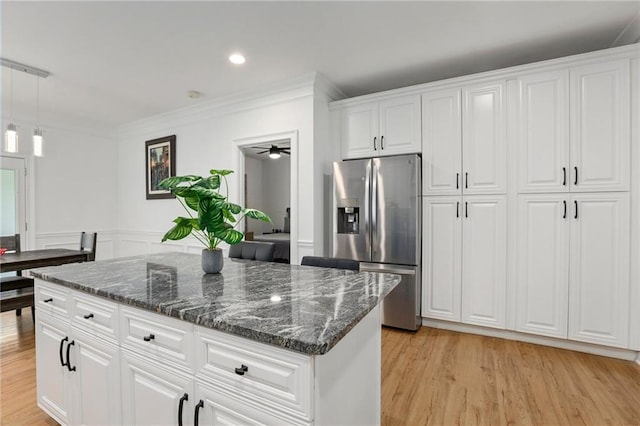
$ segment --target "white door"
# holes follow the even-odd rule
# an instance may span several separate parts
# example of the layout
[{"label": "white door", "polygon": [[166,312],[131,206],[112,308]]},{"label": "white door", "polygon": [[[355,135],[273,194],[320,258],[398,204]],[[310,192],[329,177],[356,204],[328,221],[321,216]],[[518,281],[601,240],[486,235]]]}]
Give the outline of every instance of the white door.
[{"label": "white door", "polygon": [[630,65],[628,60],[618,60],[571,68],[571,156],[572,168],[571,191],[618,191],[629,190],[630,156]]},{"label": "white door", "polygon": [[26,170],[25,159],[4,156],[0,156],[0,235],[6,236],[17,234],[21,234],[21,245],[22,249],[26,249],[27,245],[26,232],[26,187],[25,182]]},{"label": "white door", "polygon": [[423,267],[422,316],[453,321],[461,321],[461,259],[462,255],[461,242],[462,221],[461,214],[462,210],[461,197],[457,196],[448,197],[427,197],[423,198],[424,223],[423,228]]},{"label": "white door", "polygon": [[421,104],[419,95],[413,95],[385,100],[379,103],[379,112],[380,116],[379,127],[379,146],[373,148],[378,148],[376,155],[390,155],[416,153],[421,153],[421,116],[420,112]]},{"label": "white door", "polygon": [[497,194],[506,192],[506,126],[504,102],[505,84],[503,80],[495,83],[485,83],[467,87],[463,91],[463,149],[463,193],[474,194],[488,193]]},{"label": "white door", "polygon": [[463,217],[462,234],[462,322],[498,328],[505,328],[506,278],[506,209],[506,196],[469,196],[463,198],[461,213]]},{"label": "white door", "polygon": [[178,418],[181,402],[183,407],[182,414],[183,424],[192,424],[194,403],[193,402],[193,378],[178,372],[167,366],[161,366],[136,357],[122,350],[121,362],[122,376],[122,423],[129,425],[146,425],[153,426],[178,424]]},{"label": "white door", "polygon": [[518,78],[518,92],[519,96],[517,118],[518,192],[567,192],[569,187],[569,146],[569,70],[558,70],[522,76]]},{"label": "white door", "polygon": [[74,347],[70,354],[70,361],[76,369],[72,374],[73,381],[74,423],[81,425],[111,425],[122,424],[121,415],[121,408],[119,348],[112,344],[89,337],[74,329]]},{"label": "white door", "polygon": [[378,105],[376,102],[347,107],[342,111],[341,120],[342,154],[343,158],[361,158],[370,157],[378,154],[380,148],[378,134]]},{"label": "white door", "polygon": [[559,338],[567,338],[568,293],[569,271],[569,254],[570,208],[567,194],[527,194],[518,196],[517,235],[516,330]]},{"label": "white door", "polygon": [[428,195],[439,195],[462,194],[462,133],[461,124],[462,126],[460,99],[461,95],[459,89],[451,89],[426,93],[422,95],[423,157],[423,194]]},{"label": "white door", "polygon": [[571,230],[569,326],[569,339],[626,348],[629,341],[629,311],[630,289],[629,276],[630,230],[629,193],[572,194],[571,201]]},{"label": "white door", "polygon": [[53,318],[45,313],[38,311],[36,325],[36,351],[37,397],[38,405],[61,424],[70,424],[71,419],[69,402],[70,398],[69,371],[66,366],[66,348],[70,341],[68,325],[60,320]]}]

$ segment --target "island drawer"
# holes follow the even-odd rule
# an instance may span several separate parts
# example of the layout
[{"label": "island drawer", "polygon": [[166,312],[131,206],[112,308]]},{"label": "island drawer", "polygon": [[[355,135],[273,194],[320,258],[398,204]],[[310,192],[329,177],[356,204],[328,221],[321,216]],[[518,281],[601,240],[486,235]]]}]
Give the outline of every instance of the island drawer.
[{"label": "island drawer", "polygon": [[158,361],[172,363],[188,371],[192,371],[193,363],[193,324],[166,316],[144,311],[120,305],[120,340],[122,347],[152,358]]},{"label": "island drawer", "polygon": [[36,307],[36,311],[39,310],[68,320],[69,306],[69,298],[70,290],[64,287],[55,284],[51,284],[38,279],[35,279],[35,298],[34,302]]},{"label": "island drawer", "polygon": [[313,385],[311,357],[224,333],[196,326],[196,376],[229,390],[235,395],[241,395],[247,399],[268,407],[279,406],[279,410],[306,420],[312,420],[312,406],[311,402]]},{"label": "island drawer", "polygon": [[84,294],[76,291],[71,291],[71,317],[72,325],[85,330],[94,335],[107,338],[114,340],[118,340],[118,304],[109,301],[100,299],[98,297]]}]

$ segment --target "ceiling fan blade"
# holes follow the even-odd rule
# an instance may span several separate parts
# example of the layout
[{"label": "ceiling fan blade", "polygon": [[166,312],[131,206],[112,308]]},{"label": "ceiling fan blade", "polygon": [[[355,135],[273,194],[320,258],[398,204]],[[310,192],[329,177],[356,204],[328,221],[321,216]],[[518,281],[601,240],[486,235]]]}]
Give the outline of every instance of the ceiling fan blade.
[{"label": "ceiling fan blade", "polygon": [[262,154],[267,153],[270,151],[268,150],[264,150],[266,151],[257,152],[257,154]]},{"label": "ceiling fan blade", "polygon": [[285,155],[290,155],[290,152],[283,149],[284,150],[279,151],[282,153],[287,154]]}]

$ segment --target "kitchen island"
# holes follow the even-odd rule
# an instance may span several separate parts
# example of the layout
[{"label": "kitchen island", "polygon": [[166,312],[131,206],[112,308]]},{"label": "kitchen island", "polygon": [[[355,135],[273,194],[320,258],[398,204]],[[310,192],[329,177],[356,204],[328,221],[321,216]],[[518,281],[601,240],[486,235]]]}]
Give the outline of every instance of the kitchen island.
[{"label": "kitchen island", "polygon": [[34,270],[36,281],[36,351],[39,406],[62,424],[219,424],[378,424],[380,420],[380,362],[381,340],[379,302],[400,282],[398,275],[348,271],[233,259],[226,259],[222,274],[202,274],[199,254],[168,253]]}]

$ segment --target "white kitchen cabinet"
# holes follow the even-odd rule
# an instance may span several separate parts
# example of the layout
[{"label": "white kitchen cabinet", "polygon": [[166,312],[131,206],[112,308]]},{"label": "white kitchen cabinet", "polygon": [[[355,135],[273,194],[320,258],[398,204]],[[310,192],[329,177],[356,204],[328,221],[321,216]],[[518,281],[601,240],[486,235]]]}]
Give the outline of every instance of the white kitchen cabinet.
[{"label": "white kitchen cabinet", "polygon": [[567,192],[569,187],[570,174],[569,105],[569,71],[565,69],[524,75],[517,78],[518,96],[517,126],[518,188],[518,192]]},{"label": "white kitchen cabinet", "polygon": [[38,312],[36,327],[36,344],[38,348],[36,359],[38,390],[38,404],[61,424],[120,424],[119,350],[115,345],[89,336],[70,326],[69,322],[46,313]]},{"label": "white kitchen cabinet", "polygon": [[462,128],[461,89],[448,89],[423,93],[422,97],[423,155],[423,193],[430,195],[448,195],[461,193],[462,159]]},{"label": "white kitchen cabinet", "polygon": [[460,215],[461,197],[457,196],[423,197],[423,268],[422,316],[432,318],[454,321],[460,321],[461,317],[462,248],[462,219]]},{"label": "white kitchen cabinet", "polygon": [[425,223],[423,241],[424,247],[422,316],[498,328],[505,328],[506,277],[506,196],[500,195],[492,196],[481,195],[475,196],[424,197]]},{"label": "white kitchen cabinet", "polygon": [[506,316],[506,274],[507,270],[506,249],[507,211],[506,196],[470,196],[462,198],[461,213],[463,217],[462,248],[462,321],[466,323],[498,328],[505,328]]},{"label": "white kitchen cabinet", "polygon": [[462,162],[464,175],[461,176],[463,192],[467,194],[497,194],[506,193],[506,125],[505,102],[505,82],[502,80],[494,82],[480,83],[462,88]]},{"label": "white kitchen cabinet", "polygon": [[518,196],[517,233],[516,330],[536,334],[560,338],[567,338],[569,262],[570,199],[564,194],[524,194]]},{"label": "white kitchen cabinet", "polygon": [[37,393],[37,402],[39,407],[45,411],[60,424],[70,424],[71,417],[70,408],[71,389],[69,372],[65,363],[65,346],[69,341],[69,324],[60,319],[39,311],[37,311],[36,331],[35,335],[37,348],[36,355]]},{"label": "white kitchen cabinet", "polygon": [[348,106],[342,110],[341,119],[342,155],[344,159],[374,157],[422,152],[421,150],[420,95],[411,95],[387,99],[377,102],[372,102]]},{"label": "white kitchen cabinet", "polygon": [[614,61],[600,62],[570,69],[571,89],[571,161],[572,165],[571,192],[586,191],[629,191],[630,169],[630,64],[628,59]]},{"label": "white kitchen cabinet", "polygon": [[123,424],[148,425],[176,425],[181,421],[185,424],[193,424],[194,390],[193,377],[166,365],[150,361],[127,350],[122,350],[122,416]]},{"label": "white kitchen cabinet", "polygon": [[504,100],[505,96],[505,82],[501,80],[468,86],[461,89],[457,88],[426,92],[422,94],[423,156],[423,193],[428,196],[439,195],[470,194],[506,194],[506,126]]},{"label": "white kitchen cabinet", "polygon": [[571,223],[569,301],[569,339],[620,347],[627,347],[629,340],[629,272],[630,234],[629,193],[597,193],[595,194],[572,194],[571,199]]}]

